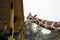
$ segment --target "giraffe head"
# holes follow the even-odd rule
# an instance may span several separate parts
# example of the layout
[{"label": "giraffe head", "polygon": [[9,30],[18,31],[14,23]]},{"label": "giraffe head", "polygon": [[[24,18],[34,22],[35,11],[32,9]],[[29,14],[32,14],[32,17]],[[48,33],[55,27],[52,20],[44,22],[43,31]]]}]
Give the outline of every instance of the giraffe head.
[{"label": "giraffe head", "polygon": [[27,17],[26,22],[27,24],[32,23],[34,23],[36,18],[36,15],[32,16],[31,11]]}]

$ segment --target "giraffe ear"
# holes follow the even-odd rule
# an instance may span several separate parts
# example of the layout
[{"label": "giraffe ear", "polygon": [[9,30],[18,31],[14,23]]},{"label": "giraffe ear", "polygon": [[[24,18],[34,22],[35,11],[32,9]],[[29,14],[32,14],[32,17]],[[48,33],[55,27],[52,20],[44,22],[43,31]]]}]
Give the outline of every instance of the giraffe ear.
[{"label": "giraffe ear", "polygon": [[31,11],[29,14],[30,17],[31,13]]},{"label": "giraffe ear", "polygon": [[34,17],[38,16],[36,15],[38,14],[34,15]]}]

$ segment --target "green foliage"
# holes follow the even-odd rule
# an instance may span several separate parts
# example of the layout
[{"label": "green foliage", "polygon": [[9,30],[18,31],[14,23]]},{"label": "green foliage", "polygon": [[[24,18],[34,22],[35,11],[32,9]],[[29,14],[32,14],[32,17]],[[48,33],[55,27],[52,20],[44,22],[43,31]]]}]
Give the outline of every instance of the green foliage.
[{"label": "green foliage", "polygon": [[30,40],[58,40],[56,39],[60,38],[60,35],[59,34],[55,32],[51,32],[50,34],[44,34],[40,31],[43,29],[39,26],[38,25],[35,32],[34,32],[32,27],[34,27],[32,25],[34,24],[29,24],[24,26],[26,27],[25,30],[26,28],[25,33],[25,39]]},{"label": "green foliage", "polygon": [[37,26],[36,31],[34,34],[38,37],[41,37],[43,35],[41,31],[42,30],[40,26]]},{"label": "green foliage", "polygon": [[44,38],[41,40],[58,40],[56,39],[60,38],[60,35],[59,34],[55,32],[51,32],[47,37],[48,38]]}]

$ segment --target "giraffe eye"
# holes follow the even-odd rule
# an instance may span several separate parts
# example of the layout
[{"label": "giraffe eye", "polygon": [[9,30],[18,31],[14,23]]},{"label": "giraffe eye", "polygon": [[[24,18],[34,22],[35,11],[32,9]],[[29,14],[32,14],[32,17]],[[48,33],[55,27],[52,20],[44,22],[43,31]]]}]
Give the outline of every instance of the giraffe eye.
[{"label": "giraffe eye", "polygon": [[30,20],[32,19],[31,17]]}]

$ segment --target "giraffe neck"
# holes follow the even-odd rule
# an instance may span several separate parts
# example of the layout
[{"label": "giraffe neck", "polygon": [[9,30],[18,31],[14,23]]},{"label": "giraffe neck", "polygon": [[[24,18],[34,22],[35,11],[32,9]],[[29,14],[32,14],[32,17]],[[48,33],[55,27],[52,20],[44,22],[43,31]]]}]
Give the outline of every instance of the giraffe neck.
[{"label": "giraffe neck", "polygon": [[[56,22],[50,21],[45,20],[36,18],[35,24],[36,22],[36,24],[41,26],[42,27],[47,28],[45,29],[56,31],[60,32],[60,26],[60,22]],[[59,30],[59,31],[58,31],[58,30]]]}]

